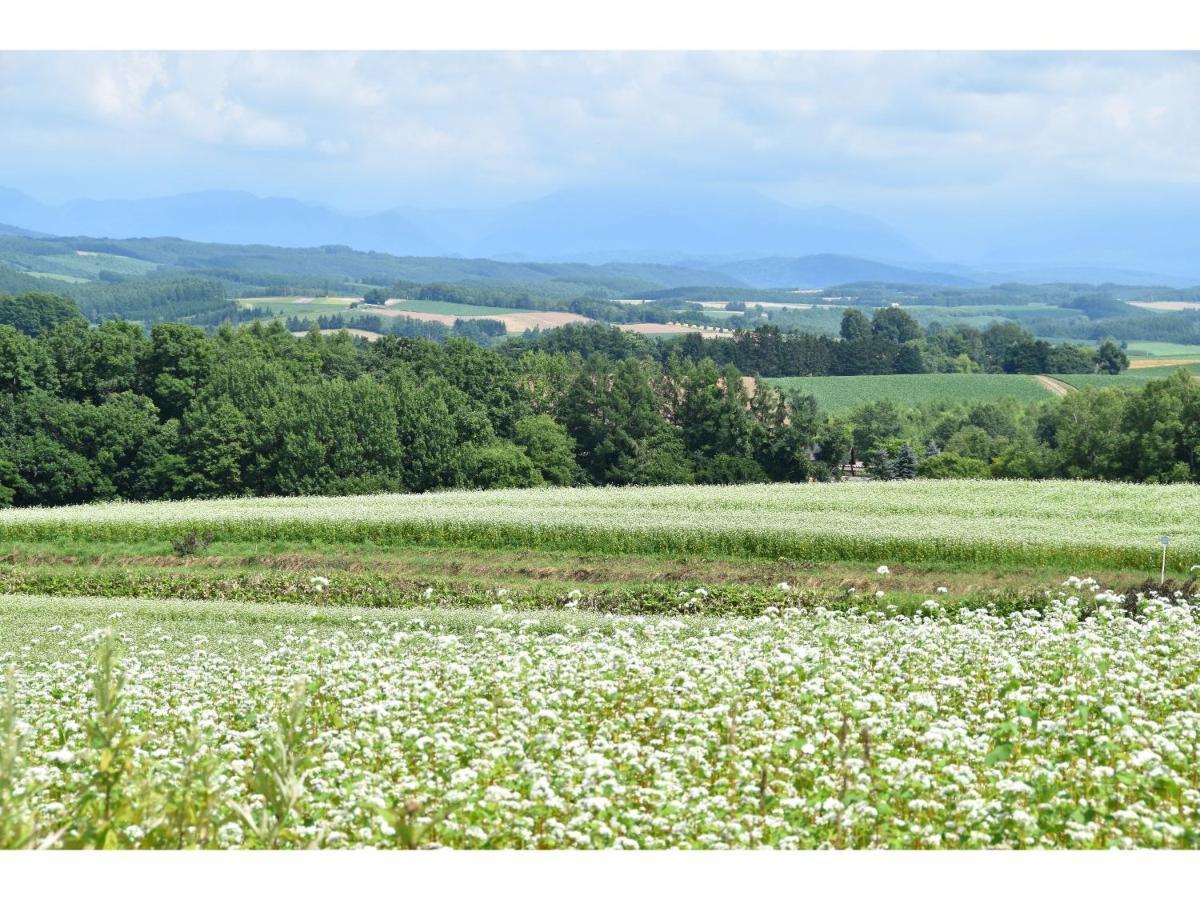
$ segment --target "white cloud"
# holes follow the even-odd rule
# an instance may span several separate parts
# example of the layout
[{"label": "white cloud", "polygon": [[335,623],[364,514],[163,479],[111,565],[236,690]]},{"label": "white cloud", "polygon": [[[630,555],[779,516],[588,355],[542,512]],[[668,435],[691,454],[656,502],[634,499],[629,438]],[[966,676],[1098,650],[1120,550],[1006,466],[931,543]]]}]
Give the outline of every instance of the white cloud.
[{"label": "white cloud", "polygon": [[1200,56],[1193,54],[1027,54],[393,53],[219,53],[185,54],[0,53],[0,113],[11,126],[0,138],[0,165],[45,180],[54,173],[36,169],[47,148],[92,143],[98,151],[79,165],[132,173],[150,161],[161,168],[187,156],[190,168],[179,179],[250,188],[249,179],[274,178],[272,188],[306,196],[326,185],[327,200],[351,190],[386,204],[419,190],[451,192],[443,202],[462,203],[481,191],[527,193],[579,182],[673,178],[716,179],[758,184],[767,190],[816,184],[822,190],[963,190],[1044,180],[1200,185]]}]

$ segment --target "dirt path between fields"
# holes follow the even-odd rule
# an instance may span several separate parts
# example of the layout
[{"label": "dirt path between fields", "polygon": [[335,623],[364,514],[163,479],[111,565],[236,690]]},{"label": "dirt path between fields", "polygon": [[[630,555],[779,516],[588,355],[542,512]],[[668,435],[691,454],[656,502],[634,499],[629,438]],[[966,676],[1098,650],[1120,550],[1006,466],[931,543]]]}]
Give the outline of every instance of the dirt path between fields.
[{"label": "dirt path between fields", "polygon": [[1076,390],[1072,385],[1058,379],[1044,375],[1035,375],[1034,378],[1047,390],[1052,394],[1056,396],[1061,397]]}]

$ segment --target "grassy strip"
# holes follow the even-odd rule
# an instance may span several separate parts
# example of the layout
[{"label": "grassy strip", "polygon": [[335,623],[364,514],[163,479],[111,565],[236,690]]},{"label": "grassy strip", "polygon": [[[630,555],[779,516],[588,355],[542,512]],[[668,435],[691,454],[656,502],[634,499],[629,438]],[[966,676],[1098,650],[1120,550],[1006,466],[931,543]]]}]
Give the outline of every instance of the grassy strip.
[{"label": "grassy strip", "polygon": [[[859,580],[855,585],[809,587],[671,582],[662,584],[588,585],[568,590],[562,583],[532,584],[518,588],[484,588],[443,579],[415,582],[382,574],[339,572],[328,580],[295,572],[254,571],[159,570],[116,567],[0,566],[0,593],[55,596],[138,597],[149,599],[312,607],[317,608],[403,609],[424,608],[531,611],[558,610],[622,615],[755,616],[784,607],[876,612],[888,616],[921,614],[931,599],[942,609],[990,609],[1000,613],[1045,608],[1047,583],[1038,588],[1003,585],[952,594],[902,587],[896,590],[880,581]],[[1158,585],[1125,581],[1111,583],[1115,590],[1132,594]],[[1169,583],[1166,588],[1192,595],[1194,583]]]}]

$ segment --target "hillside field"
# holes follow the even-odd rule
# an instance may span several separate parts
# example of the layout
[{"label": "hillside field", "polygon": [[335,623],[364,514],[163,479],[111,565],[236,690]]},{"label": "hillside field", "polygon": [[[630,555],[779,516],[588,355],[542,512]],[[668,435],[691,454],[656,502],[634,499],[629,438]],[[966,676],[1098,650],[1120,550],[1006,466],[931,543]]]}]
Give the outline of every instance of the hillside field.
[{"label": "hillside field", "polygon": [[1168,575],[1182,577],[1199,554],[1200,487],[1048,482],[892,482],[697,488],[568,489],[108,505],[0,511],[0,656],[9,671],[0,693],[0,847],[209,848],[667,848],[1200,847],[1193,797],[1200,796],[1200,636],[1190,594],[1154,591],[1160,534],[1171,535]]},{"label": "hillside field", "polygon": [[1111,387],[1128,388],[1139,388],[1151,381],[1167,377],[1181,369],[1189,371],[1195,376],[1200,376],[1200,364],[1196,365],[1158,366],[1128,369],[1115,376],[1095,374],[1069,374],[1055,375],[1054,377],[1078,389]]},{"label": "hillside field", "polygon": [[845,412],[863,404],[878,400],[889,400],[909,406],[940,400],[965,401],[983,401],[1009,399],[1022,403],[1032,403],[1048,399],[1053,395],[1030,375],[980,374],[924,374],[920,375],[882,375],[767,378],[768,383],[782,389],[795,390],[813,395],[821,409],[831,413]]},{"label": "hillside field", "polygon": [[948,563],[1139,567],[1155,557],[1159,535],[1174,535],[1173,567],[1200,561],[1200,539],[1192,525],[1200,516],[1200,488],[1188,485],[1147,486],[1092,482],[918,481],[902,482],[765,485],[718,487],[577,488],[472,491],[323,498],[238,499],[0,510],[0,538],[6,542],[39,541],[114,543],[169,540],[201,530],[216,540],[264,545],[292,541],[327,547],[366,543],[382,548],[412,545],[489,549],[510,548],[635,555],[693,555],[913,564]]}]

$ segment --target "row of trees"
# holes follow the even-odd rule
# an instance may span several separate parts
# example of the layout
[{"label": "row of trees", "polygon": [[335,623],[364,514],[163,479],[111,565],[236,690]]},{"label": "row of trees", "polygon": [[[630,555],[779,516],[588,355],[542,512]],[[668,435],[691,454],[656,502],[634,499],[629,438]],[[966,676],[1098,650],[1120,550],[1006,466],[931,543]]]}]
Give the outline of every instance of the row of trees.
[{"label": "row of trees", "polygon": [[[733,337],[706,339],[694,332],[675,342],[652,342],[625,335],[603,325],[573,325],[540,335],[526,343],[556,351],[665,359],[674,354],[696,361],[709,358],[721,365],[733,365],[744,373],[760,376],[914,374],[930,372],[1003,373],[1118,373],[1128,366],[1128,358],[1118,345],[1108,341],[1095,349],[1075,344],[1054,344],[1038,339],[1015,323],[996,323],[982,330],[967,326],[922,328],[905,310],[897,307],[879,308],[870,319],[856,307],[843,312],[839,337],[797,332],[784,332],[771,325],[734,333]],[[513,343],[505,352],[520,353],[524,343]]]},{"label": "row of trees", "polygon": [[818,428],[817,441],[826,443],[840,459],[851,446],[874,478],[893,478],[910,469],[900,463],[907,453],[914,455],[917,476],[939,478],[1094,479],[1162,483],[1200,481],[1200,382],[1183,369],[1166,378],[1149,381],[1139,389],[1109,388],[1072,392],[1061,399],[1027,407],[1011,401],[968,403],[943,402],[908,409],[886,400],[862,405],[846,416],[826,418]]},{"label": "row of trees", "polygon": [[608,329],[612,352],[551,349],[527,340],[490,350],[458,337],[443,342],[390,337],[368,344],[342,332],[324,337],[316,328],[297,339],[280,324],[220,328],[211,334],[192,326],[159,323],[150,330],[115,319],[93,327],[53,297],[0,300],[0,383],[0,505],[59,504],[113,498],[139,499],[586,484],[722,483],[827,478],[851,458],[868,460],[875,477],[1058,477],[1161,481],[1200,480],[1200,387],[1184,373],[1137,390],[1084,391],[1029,407],[1011,403],[939,403],[911,410],[883,400],[843,416],[822,416],[810,396],[788,397],[712,359],[670,354],[662,359],[625,350],[661,346]]},{"label": "row of trees", "polygon": [[752,393],[735,368],[679,359],[668,362],[528,352],[512,359],[458,337],[439,344],[420,339],[386,337],[368,345],[345,334],[293,336],[280,324],[222,327],[212,334],[188,325],[158,324],[149,331],[116,319],[92,328],[79,317],[54,324],[0,325],[0,505],[62,504],[112,498],[146,499],[244,495],[339,494],[389,490],[589,484],[717,483],[804,479],[822,474],[809,457],[818,417],[812,400],[795,402],[762,385]]}]

